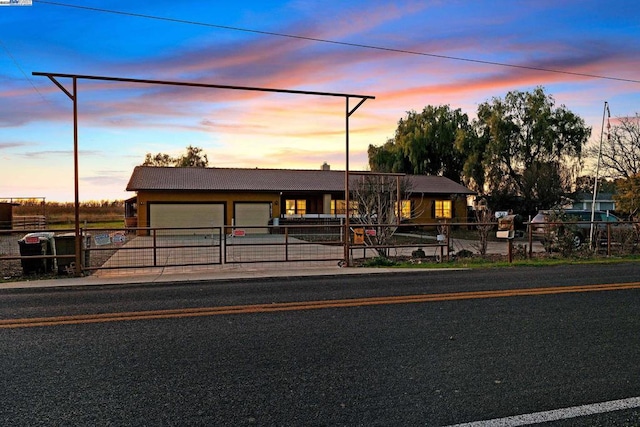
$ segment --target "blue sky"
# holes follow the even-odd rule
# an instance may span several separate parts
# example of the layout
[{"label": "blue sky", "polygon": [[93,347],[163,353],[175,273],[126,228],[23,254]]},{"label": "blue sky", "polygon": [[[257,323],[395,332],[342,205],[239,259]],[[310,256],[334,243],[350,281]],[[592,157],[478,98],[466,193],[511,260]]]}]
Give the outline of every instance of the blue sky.
[{"label": "blue sky", "polygon": [[[45,197],[49,200],[70,201],[74,199],[72,102],[45,77],[32,76],[33,71],[209,83],[213,84],[372,95],[350,118],[350,169],[366,169],[368,144],[380,145],[393,136],[398,121],[410,110],[420,111],[427,105],[447,104],[474,117],[478,105],[513,90],[527,91],[541,85],[560,104],[580,115],[593,130],[591,143],[596,143],[600,133],[604,101],[608,101],[613,119],[640,112],[640,12],[632,1],[368,1],[247,1],[238,2],[170,1],[34,0],[31,6],[0,6],[0,197]],[[133,167],[143,162],[146,153],[182,154],[188,144],[203,148],[211,166],[316,169],[325,161],[334,169],[345,169],[345,108],[343,99],[222,90],[148,86],[81,80],[78,84],[80,166],[80,200],[114,200],[132,196],[124,190]],[[541,72],[531,68],[563,71],[568,73]],[[512,64],[518,67],[507,67],[488,63]],[[72,82],[60,79],[69,89]]]}]

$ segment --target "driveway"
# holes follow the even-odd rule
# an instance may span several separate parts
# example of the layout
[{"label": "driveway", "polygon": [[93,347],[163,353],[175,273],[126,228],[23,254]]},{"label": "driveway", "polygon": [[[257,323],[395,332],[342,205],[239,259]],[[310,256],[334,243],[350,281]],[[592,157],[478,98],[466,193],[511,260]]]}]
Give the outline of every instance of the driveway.
[{"label": "driveway", "polygon": [[[217,236],[203,235],[164,235],[155,237],[128,235],[125,242],[93,248],[91,255],[93,265],[101,268],[94,275],[102,277],[137,274],[174,273],[216,270],[234,268],[250,269],[258,267],[276,269],[327,266],[335,266],[343,257],[344,247],[340,244],[326,244],[309,241],[279,234],[254,234],[237,237],[228,237],[221,242]],[[421,248],[428,259],[447,257],[446,247],[435,245],[435,241],[426,240],[424,245],[389,249],[389,256],[411,257],[416,249]],[[477,254],[478,241],[459,239],[450,239],[452,255],[464,250]],[[373,258],[378,255],[373,248],[352,246],[353,259]],[[506,255],[508,251],[508,241],[488,242],[487,254],[497,254]],[[545,250],[539,242],[533,242],[533,251],[537,252]],[[100,255],[111,255],[104,263],[96,262]],[[513,245],[527,244],[527,242],[516,240]]]}]

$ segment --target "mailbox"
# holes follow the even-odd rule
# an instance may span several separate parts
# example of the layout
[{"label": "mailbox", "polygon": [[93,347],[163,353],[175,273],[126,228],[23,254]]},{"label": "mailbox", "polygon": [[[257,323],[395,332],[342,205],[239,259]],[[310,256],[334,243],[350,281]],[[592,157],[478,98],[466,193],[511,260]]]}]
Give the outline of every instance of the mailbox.
[{"label": "mailbox", "polygon": [[498,229],[496,237],[498,238],[513,239],[515,235],[515,219],[516,215],[505,215],[498,218]]},{"label": "mailbox", "polygon": [[354,236],[354,244],[359,245],[360,245],[364,244],[365,230],[364,228],[355,228],[354,230],[353,228]]}]

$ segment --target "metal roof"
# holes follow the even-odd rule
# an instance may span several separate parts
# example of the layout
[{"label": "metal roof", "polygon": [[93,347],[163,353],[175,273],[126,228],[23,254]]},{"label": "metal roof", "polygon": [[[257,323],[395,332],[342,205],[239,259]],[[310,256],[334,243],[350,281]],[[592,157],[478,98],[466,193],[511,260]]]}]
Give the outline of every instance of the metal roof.
[{"label": "metal roof", "polygon": [[[270,191],[297,192],[337,192],[344,191],[344,171],[332,170],[253,169],[228,168],[166,167],[136,166],[126,188],[127,191]],[[472,191],[446,177],[421,175],[408,175],[412,193],[446,194],[476,194]],[[363,172],[350,171],[350,182],[355,184]]]}]

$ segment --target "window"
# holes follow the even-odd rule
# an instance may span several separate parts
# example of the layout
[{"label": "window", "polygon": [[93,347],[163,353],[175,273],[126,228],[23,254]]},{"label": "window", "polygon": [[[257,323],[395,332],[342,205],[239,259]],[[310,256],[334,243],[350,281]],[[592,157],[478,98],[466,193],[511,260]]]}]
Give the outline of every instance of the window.
[{"label": "window", "polygon": [[435,200],[435,218],[449,219],[452,218],[452,200]]},{"label": "window", "polygon": [[302,215],[306,214],[306,200],[294,199],[289,199],[285,201],[286,215]]},{"label": "window", "polygon": [[[331,200],[331,215],[345,215],[345,200]],[[351,210],[351,216],[358,212],[359,206],[358,201],[350,200]]]},{"label": "window", "polygon": [[332,198],[331,203],[331,208],[330,206],[331,212],[329,212],[333,215],[342,214],[344,214],[345,210],[345,201],[343,200],[333,200]]},{"label": "window", "polygon": [[[401,212],[400,210],[401,215],[401,219],[410,219],[411,217],[411,201],[409,200],[402,200],[401,203]],[[398,204],[396,201],[394,204],[394,214],[397,214],[398,210]]]}]

